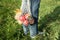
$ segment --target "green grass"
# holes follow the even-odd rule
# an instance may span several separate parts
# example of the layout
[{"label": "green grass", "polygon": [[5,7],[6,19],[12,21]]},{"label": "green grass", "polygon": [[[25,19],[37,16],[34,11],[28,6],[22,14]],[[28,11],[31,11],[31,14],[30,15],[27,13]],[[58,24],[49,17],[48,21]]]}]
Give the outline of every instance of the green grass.
[{"label": "green grass", "polygon": [[14,18],[15,13],[14,12],[15,9],[20,8],[21,2],[21,0],[0,0],[0,40],[60,40],[60,0],[41,0],[40,4],[39,13],[39,18],[38,23],[39,21],[38,27],[39,31],[41,31],[46,32],[42,35],[36,35],[38,36],[34,39],[31,39],[29,36],[29,34],[26,36],[23,35],[23,31],[22,26],[18,24]]}]

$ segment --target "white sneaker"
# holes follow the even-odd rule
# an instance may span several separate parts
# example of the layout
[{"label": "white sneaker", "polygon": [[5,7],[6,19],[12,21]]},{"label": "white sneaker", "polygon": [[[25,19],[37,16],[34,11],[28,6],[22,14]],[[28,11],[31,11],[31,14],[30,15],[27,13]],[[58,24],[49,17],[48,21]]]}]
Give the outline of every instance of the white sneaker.
[{"label": "white sneaker", "polygon": [[38,36],[40,34],[44,34],[44,32],[38,32]]},{"label": "white sneaker", "polygon": [[36,37],[37,36],[33,36],[31,37],[32,39]]}]

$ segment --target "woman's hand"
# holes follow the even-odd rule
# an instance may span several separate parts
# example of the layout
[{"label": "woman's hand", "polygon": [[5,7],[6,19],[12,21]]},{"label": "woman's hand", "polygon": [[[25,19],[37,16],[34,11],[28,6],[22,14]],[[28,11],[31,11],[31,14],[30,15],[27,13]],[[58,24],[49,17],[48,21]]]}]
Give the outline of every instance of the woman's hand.
[{"label": "woman's hand", "polygon": [[32,19],[30,20],[29,21],[30,24],[34,24],[34,19]]}]

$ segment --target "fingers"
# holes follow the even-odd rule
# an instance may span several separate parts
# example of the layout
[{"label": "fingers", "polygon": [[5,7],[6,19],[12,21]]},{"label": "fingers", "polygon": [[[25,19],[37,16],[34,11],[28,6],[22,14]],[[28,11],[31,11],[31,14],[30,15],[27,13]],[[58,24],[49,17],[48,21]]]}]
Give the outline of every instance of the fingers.
[{"label": "fingers", "polygon": [[28,22],[31,24],[34,24],[34,19],[32,19]]}]

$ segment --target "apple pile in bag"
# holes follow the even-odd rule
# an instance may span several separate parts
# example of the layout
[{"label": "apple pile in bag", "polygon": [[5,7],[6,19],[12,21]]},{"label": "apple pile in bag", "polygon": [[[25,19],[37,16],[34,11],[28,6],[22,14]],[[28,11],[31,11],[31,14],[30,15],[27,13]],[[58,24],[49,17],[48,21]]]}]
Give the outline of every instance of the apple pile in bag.
[{"label": "apple pile in bag", "polygon": [[19,9],[18,9],[14,12],[16,13],[15,18],[18,22],[20,24],[24,24],[26,26],[30,25],[28,24],[33,24],[34,23],[34,19],[32,17],[29,13],[26,13],[22,14],[22,11]]}]

